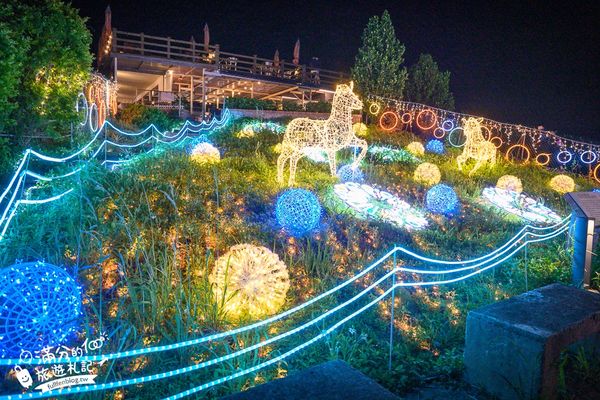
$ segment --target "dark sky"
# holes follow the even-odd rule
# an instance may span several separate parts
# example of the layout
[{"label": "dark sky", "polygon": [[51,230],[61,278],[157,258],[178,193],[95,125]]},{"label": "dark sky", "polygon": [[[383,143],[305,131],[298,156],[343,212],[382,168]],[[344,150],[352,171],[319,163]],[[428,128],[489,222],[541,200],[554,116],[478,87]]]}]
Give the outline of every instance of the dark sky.
[{"label": "dark sky", "polygon": [[191,35],[201,42],[204,22],[209,22],[212,43],[219,43],[224,51],[260,56],[270,58],[278,47],[283,59],[290,59],[296,37],[301,39],[301,61],[305,62],[312,56],[320,57],[322,68],[349,70],[361,42],[360,37],[369,17],[386,9],[390,12],[397,36],[406,46],[405,61],[408,66],[416,61],[420,53],[431,53],[442,69],[451,71],[451,88],[455,97],[457,110],[502,121],[533,126],[542,125],[563,135],[600,141],[600,2],[515,1],[445,2],[439,4],[423,1],[350,1],[346,2],[306,1],[180,1],[130,0],[124,1],[74,0],[73,5],[80,10],[80,14],[89,18],[88,24],[96,39],[103,23],[103,9],[110,3],[113,14],[113,26],[122,30],[189,40]]}]

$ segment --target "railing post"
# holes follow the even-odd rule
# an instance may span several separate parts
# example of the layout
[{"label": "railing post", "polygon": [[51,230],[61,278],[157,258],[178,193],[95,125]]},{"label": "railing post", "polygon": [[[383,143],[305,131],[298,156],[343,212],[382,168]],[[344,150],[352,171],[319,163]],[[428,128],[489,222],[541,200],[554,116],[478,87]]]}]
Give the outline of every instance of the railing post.
[{"label": "railing post", "polygon": [[115,29],[113,28],[111,33],[112,33],[111,51],[115,53],[116,53],[117,49],[117,29]]},{"label": "railing post", "polygon": [[141,48],[140,46],[141,55],[144,55],[144,33],[141,33],[140,36],[140,42]]},{"label": "railing post", "polygon": [[171,58],[171,38],[169,37],[167,37],[167,58]]},{"label": "railing post", "polygon": [[252,73],[256,73],[257,71],[257,56],[255,53],[253,56]]},{"label": "railing post", "polygon": [[220,48],[219,44],[216,44],[215,47],[215,63],[218,68],[220,64],[220,58],[219,51],[220,53]]},{"label": "railing post", "polygon": [[192,53],[192,62],[196,62],[195,51],[196,51],[195,46],[195,41],[193,40],[191,41]]},{"label": "railing post", "polygon": [[396,273],[397,260],[396,259],[396,245],[394,245],[393,264],[392,287],[391,299],[390,334],[389,356],[388,363],[388,370],[391,371],[392,367],[393,338],[394,328],[394,319],[395,297]]},{"label": "railing post", "polygon": [[305,83],[306,81],[306,66],[304,65],[302,65],[302,83]]}]

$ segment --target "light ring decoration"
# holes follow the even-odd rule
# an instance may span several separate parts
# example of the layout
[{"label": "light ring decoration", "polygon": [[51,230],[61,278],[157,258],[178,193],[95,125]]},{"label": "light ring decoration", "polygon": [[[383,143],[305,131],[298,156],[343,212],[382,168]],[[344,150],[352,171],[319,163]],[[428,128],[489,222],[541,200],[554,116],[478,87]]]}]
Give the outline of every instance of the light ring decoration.
[{"label": "light ring decoration", "polygon": [[493,137],[489,140],[489,141],[494,144],[494,146],[498,149],[500,149],[504,143],[501,137],[497,136]]},{"label": "light ring decoration", "polygon": [[[424,109],[419,112],[415,120],[416,121],[416,125],[421,129],[426,131],[432,129],[436,124],[437,126],[437,116],[432,110],[428,109]],[[419,120],[424,117],[423,116],[427,113],[433,117],[432,120],[431,124],[428,126],[422,126]]]},{"label": "light ring decoration", "polygon": [[443,121],[441,125],[441,129],[445,131],[445,132],[449,132],[453,130],[455,127],[455,122],[452,120],[448,119],[444,121]]},{"label": "light ring decoration", "polygon": [[379,121],[379,125],[382,130],[389,132],[394,130],[397,126],[399,122],[399,118],[397,114],[393,111],[386,111],[380,116]]},{"label": "light ring decoration", "polygon": [[[99,126],[99,116],[98,109],[95,103],[92,103],[92,104],[89,109],[89,118],[88,116],[89,127],[92,132],[96,132],[98,130]],[[94,116],[95,113],[95,118]]]},{"label": "light ring decoration", "polygon": [[[593,163],[597,160],[597,156],[596,153],[595,153],[590,150],[586,150],[588,151],[585,151],[580,154],[580,158],[581,162],[588,165]],[[585,154],[589,154],[594,157],[587,160],[584,160],[584,156]]]},{"label": "light ring decoration", "polygon": [[486,126],[484,125],[481,126],[482,131],[488,132],[487,133],[487,137],[485,133],[484,134],[484,138],[488,141],[490,141],[490,139],[492,136],[491,130]]},{"label": "light ring decoration", "polygon": [[[558,152],[556,156],[556,159],[559,163],[564,165],[565,164],[569,163],[573,158],[573,154],[570,152],[566,150],[561,150],[563,151]],[[563,156],[561,155],[566,155],[568,158],[565,159],[561,158]]]},{"label": "light ring decoration", "polygon": [[593,176],[596,181],[600,183],[600,177],[598,175],[598,170],[600,166],[600,162],[599,164],[597,164],[593,170]]},{"label": "light ring decoration", "polygon": [[437,139],[443,139],[446,134],[446,132],[443,128],[437,127],[436,127],[433,132],[433,136]]},{"label": "light ring decoration", "polygon": [[412,120],[413,117],[411,113],[407,112],[406,112],[402,114],[401,118],[401,122],[404,124],[409,124]]},{"label": "light ring decoration", "polygon": [[[448,142],[454,147],[459,148],[463,147],[466,143],[466,136],[464,135],[464,131],[462,127],[457,127],[453,129],[453,130],[449,132],[448,137]],[[462,143],[459,144],[454,142],[452,138],[453,138],[452,134],[458,130],[462,131],[462,135],[463,139]]]},{"label": "light ring decoration", "polygon": [[369,113],[373,115],[378,115],[381,110],[381,106],[379,103],[375,102],[374,102],[370,104],[369,109]]},{"label": "light ring decoration", "polygon": [[79,93],[77,99],[75,108],[78,115],[82,110],[82,117],[80,122],[78,123],[82,126],[85,126],[88,118],[89,108],[88,102],[84,94],[85,93]]},{"label": "light ring decoration", "polygon": [[[551,160],[551,154],[549,153],[541,153],[537,155],[535,159],[535,163],[540,166],[545,166],[549,164]],[[540,160],[540,158],[544,158],[544,161]]]},{"label": "light ring decoration", "polygon": [[524,150],[525,151],[527,155],[525,159],[521,161],[523,162],[521,163],[526,163],[530,160],[531,154],[531,152],[527,146],[520,144],[514,144],[508,148],[505,155],[505,159],[508,161],[512,162],[511,156],[510,156],[512,152],[516,149],[520,148]]}]

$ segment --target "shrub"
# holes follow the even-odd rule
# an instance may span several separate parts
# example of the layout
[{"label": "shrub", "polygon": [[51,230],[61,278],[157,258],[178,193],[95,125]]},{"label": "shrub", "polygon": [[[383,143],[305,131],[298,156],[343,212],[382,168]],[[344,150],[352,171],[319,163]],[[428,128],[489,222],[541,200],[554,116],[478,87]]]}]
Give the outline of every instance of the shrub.
[{"label": "shrub", "polygon": [[152,123],[159,129],[163,131],[173,129],[178,121],[160,109],[149,107],[138,103],[134,103],[128,105],[120,111],[117,116],[117,120],[122,124],[128,127],[139,128],[139,129],[144,128]]},{"label": "shrub", "polygon": [[306,111],[309,112],[318,112],[327,113],[331,112],[331,103],[323,101],[318,101],[320,102],[311,102],[306,104]]},{"label": "shrub", "polygon": [[228,108],[235,109],[253,109],[276,110],[277,108],[276,103],[272,101],[240,97],[234,97],[232,98],[228,98],[225,103]]}]

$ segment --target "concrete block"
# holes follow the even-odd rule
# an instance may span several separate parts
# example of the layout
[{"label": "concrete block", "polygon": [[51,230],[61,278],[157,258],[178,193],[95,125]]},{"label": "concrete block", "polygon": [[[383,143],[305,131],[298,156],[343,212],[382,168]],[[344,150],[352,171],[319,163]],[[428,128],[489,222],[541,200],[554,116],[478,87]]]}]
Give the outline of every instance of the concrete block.
[{"label": "concrete block", "polygon": [[464,357],[466,370],[466,378],[469,383],[481,387],[501,400],[546,399],[557,399],[558,359],[561,352],[572,344],[592,337],[600,346],[600,294],[558,284],[553,284],[524,294],[471,311],[467,317],[466,340]]}]

